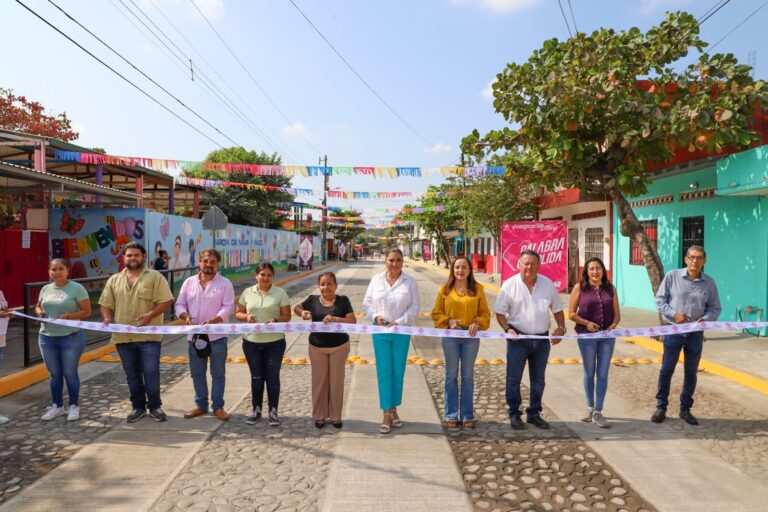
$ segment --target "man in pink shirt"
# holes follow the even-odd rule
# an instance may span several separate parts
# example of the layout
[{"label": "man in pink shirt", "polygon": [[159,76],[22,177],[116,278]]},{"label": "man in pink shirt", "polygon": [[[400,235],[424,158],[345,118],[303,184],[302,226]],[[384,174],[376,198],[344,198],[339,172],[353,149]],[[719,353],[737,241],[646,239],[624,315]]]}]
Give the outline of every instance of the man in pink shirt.
[{"label": "man in pink shirt", "polygon": [[[199,264],[200,272],[184,281],[175,305],[176,316],[190,325],[206,325],[226,322],[234,311],[234,289],[231,282],[219,274],[220,254],[214,249],[207,248],[199,252]],[[207,365],[209,357],[211,362],[211,376],[212,380],[211,395],[213,414],[222,421],[227,421],[230,416],[224,409],[225,370],[228,338],[224,336],[216,338],[217,334],[211,333],[209,342],[210,350],[198,350],[193,342],[194,335],[188,335],[190,369],[195,392],[195,407],[185,413],[184,418],[191,419],[207,413],[209,399],[207,379]]]}]

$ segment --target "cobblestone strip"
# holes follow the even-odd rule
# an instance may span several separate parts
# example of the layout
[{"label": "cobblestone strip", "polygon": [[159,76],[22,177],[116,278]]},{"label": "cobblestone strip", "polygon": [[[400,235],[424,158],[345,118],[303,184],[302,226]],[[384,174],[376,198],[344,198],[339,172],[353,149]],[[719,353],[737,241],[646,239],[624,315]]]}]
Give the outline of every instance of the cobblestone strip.
[{"label": "cobblestone strip", "polygon": [[[587,512],[593,510],[617,512],[651,511],[655,509],[617,476],[611,468],[549,410],[545,409],[543,416],[551,422],[551,430],[541,430],[529,425],[522,431],[512,431],[509,425],[505,395],[505,368],[496,366],[476,367],[475,376],[475,412],[479,427],[474,430],[450,429],[446,433],[475,510],[480,511],[508,511],[519,510]],[[423,367],[435,403],[442,417],[444,368],[439,367]],[[524,403],[527,399],[527,391],[524,387]]]},{"label": "cobblestone strip", "polygon": [[[32,405],[14,415],[13,421],[0,427],[0,503],[4,502],[75,454],[84,446],[122,422],[130,411],[129,393],[124,374],[119,364],[115,367],[87,381],[81,386],[80,403],[81,420],[69,422],[64,415],[49,422],[42,422],[40,418],[49,403]],[[168,389],[188,374],[188,365],[176,364],[161,364],[161,391]]]},{"label": "cobblestone strip", "polygon": [[[265,418],[255,425],[247,425],[244,420],[251,407],[250,394],[245,398],[227,423],[222,425],[164,492],[151,510],[161,512],[184,510],[225,512],[230,511],[247,511],[270,512],[278,511],[317,512],[332,458],[338,430],[329,424],[323,429],[315,429],[311,414],[311,368],[307,366],[284,366],[281,372],[280,427],[269,427]],[[350,381],[351,368],[347,368],[346,384]]]},{"label": "cobblestone strip", "polygon": [[[689,426],[677,417],[682,380],[683,367],[679,364],[671,388],[667,424],[682,437],[695,441],[702,448],[758,480],[764,480],[768,470],[768,418],[747,410],[725,394],[716,391],[720,378],[700,372],[693,411],[700,420],[699,427]],[[612,366],[609,375],[609,389],[647,411],[649,421],[655,409],[655,400],[659,371],[659,365],[638,365],[622,367]],[[610,417],[610,402],[607,402],[605,412]]]}]

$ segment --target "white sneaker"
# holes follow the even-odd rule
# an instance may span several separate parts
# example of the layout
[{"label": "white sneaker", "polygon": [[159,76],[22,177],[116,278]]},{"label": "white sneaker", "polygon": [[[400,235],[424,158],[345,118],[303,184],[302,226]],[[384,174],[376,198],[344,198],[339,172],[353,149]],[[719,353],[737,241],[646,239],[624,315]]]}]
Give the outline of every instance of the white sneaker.
[{"label": "white sneaker", "polygon": [[590,407],[588,407],[584,415],[580,418],[580,421],[585,422],[591,422],[593,418],[593,416],[594,408]]},{"label": "white sneaker", "polygon": [[42,421],[49,421],[54,419],[59,416],[66,414],[66,410],[62,407],[58,407],[52,404],[44,413],[41,418]]},{"label": "white sneaker", "polygon": [[68,411],[67,421],[71,421],[77,420],[80,418],[79,407],[76,405],[70,405]]},{"label": "white sneaker", "polygon": [[592,420],[601,428],[610,428],[610,424],[609,423],[602,414],[601,411],[595,411],[594,410]]},{"label": "white sneaker", "polygon": [[4,416],[0,415],[0,425],[8,423],[10,420],[9,418]]}]

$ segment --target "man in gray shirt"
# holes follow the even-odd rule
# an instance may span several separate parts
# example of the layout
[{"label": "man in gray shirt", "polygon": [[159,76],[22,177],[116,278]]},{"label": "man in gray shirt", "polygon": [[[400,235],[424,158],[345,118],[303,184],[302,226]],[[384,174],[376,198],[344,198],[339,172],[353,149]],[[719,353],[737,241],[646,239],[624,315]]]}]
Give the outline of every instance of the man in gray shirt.
[{"label": "man in gray shirt", "polygon": [[[673,324],[680,324],[692,322],[716,321],[721,311],[721,306],[716,285],[713,279],[702,272],[706,259],[704,247],[694,245],[687,250],[685,258],[686,268],[673,270],[666,274],[657,292],[655,300],[657,308],[666,323]],[[698,421],[690,410],[694,402],[693,397],[697,381],[697,373],[703,347],[703,330],[687,333],[664,336],[662,363],[658,382],[657,401],[657,409],[650,420],[655,423],[661,423],[665,419],[671,380],[682,349],[684,354],[684,380],[680,400],[680,417],[690,425],[698,425]]]}]

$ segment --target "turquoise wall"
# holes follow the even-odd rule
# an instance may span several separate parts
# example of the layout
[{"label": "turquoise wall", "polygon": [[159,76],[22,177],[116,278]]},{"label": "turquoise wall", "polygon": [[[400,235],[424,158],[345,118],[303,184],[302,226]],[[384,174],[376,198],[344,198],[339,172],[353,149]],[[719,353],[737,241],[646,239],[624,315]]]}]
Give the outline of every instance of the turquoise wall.
[{"label": "turquoise wall", "polygon": [[[716,280],[723,308],[721,320],[734,320],[737,306],[753,305],[768,310],[768,197],[755,195],[737,196],[717,196],[707,199],[679,202],[679,193],[695,190],[689,185],[698,183],[698,190],[716,187],[716,168],[712,167],[656,180],[649,187],[648,194],[631,200],[674,194],[673,204],[634,208],[639,220],[658,220],[658,249],[665,271],[682,267],[682,226],[681,217],[704,216],[704,237],[707,260],[705,271]],[[616,231],[614,238],[614,260],[615,278],[621,304],[655,311],[655,306],[648,276],[644,266],[629,265],[629,240]],[[614,226],[620,225],[616,217]]]}]

